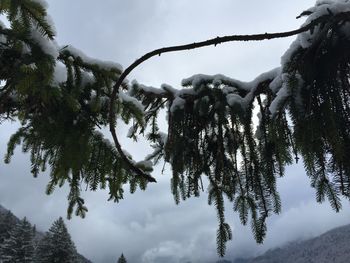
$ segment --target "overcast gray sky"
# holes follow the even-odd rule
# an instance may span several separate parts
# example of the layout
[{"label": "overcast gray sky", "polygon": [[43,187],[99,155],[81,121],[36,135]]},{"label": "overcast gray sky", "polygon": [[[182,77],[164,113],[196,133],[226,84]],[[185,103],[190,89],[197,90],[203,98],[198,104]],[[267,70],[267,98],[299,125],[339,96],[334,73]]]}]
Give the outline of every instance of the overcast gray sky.
[{"label": "overcast gray sky", "polygon": [[[222,35],[258,33],[289,30],[298,27],[303,21],[294,19],[298,14],[314,4],[314,0],[252,0],[248,1],[228,0],[130,0],[126,1],[118,0],[48,0],[50,14],[55,22],[59,45],[71,44],[92,57],[118,62],[125,67],[145,53],[159,47],[197,41]],[[176,206],[170,191],[170,173],[168,168],[162,176],[159,166],[153,174],[159,182],[149,186],[146,192],[138,192],[134,195],[126,194],[125,200],[118,204],[107,202],[108,195],[104,191],[84,193],[89,211],[85,219],[74,218],[66,223],[80,253],[97,263],[113,263],[123,251],[129,262],[185,262],[189,260],[203,262],[217,259],[215,239],[217,223],[215,209],[207,205],[206,192],[202,197],[186,201]],[[241,227],[237,215],[233,213],[231,204],[227,205],[227,219],[233,228],[233,240],[228,244],[227,259],[244,256],[253,256],[268,249],[292,240],[314,236],[334,227],[350,223],[349,202],[343,202],[343,212],[335,214],[328,203],[320,205],[315,202],[315,195],[301,164],[288,167],[286,176],[278,181],[283,204],[282,213],[269,219],[267,236],[264,245],[255,245],[249,226]],[[164,82],[179,88],[181,79],[197,73],[212,74],[220,73],[243,80],[250,80],[259,74],[278,66],[282,55],[294,38],[250,43],[232,43],[174,54],[164,54],[143,64],[129,77],[147,85],[158,86]],[[21,154],[19,149],[10,165],[0,164],[0,203],[11,210],[19,217],[27,216],[40,230],[47,230],[55,219],[66,214],[67,188],[58,189],[50,196],[45,195],[45,187],[48,180],[45,174],[37,178],[31,178],[28,156]],[[8,137],[18,127],[16,123],[0,125],[0,155],[4,153]],[[137,144],[124,140],[123,147],[140,159],[147,153],[148,149],[144,143]],[[126,129],[122,126],[117,132],[125,135]]]}]

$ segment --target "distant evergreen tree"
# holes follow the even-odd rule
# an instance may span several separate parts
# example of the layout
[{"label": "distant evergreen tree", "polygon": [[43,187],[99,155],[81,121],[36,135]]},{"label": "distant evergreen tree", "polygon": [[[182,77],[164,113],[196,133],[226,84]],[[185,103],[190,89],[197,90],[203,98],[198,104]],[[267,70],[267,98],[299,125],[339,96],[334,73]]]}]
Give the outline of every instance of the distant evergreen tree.
[{"label": "distant evergreen tree", "polygon": [[16,218],[12,213],[11,211],[7,211],[6,213],[0,214],[0,246],[4,241],[5,239],[9,238],[10,234],[10,232],[17,223]]},{"label": "distant evergreen tree", "polygon": [[42,239],[39,242],[36,249],[35,258],[35,262],[41,263],[50,262],[50,261],[52,257],[52,252],[53,246],[51,243],[52,238],[50,233],[46,233]]},{"label": "distant evergreen tree", "polygon": [[33,230],[31,225],[26,218],[22,219],[10,232],[10,236],[5,240],[1,247],[1,262],[4,263],[11,262],[11,263],[15,262],[22,263],[29,263],[34,262],[33,259],[34,250],[33,243]]},{"label": "distant evergreen tree", "polygon": [[123,254],[124,253],[122,253],[117,262],[118,263],[127,263],[127,261]]},{"label": "distant evergreen tree", "polygon": [[38,245],[35,258],[37,263],[59,263],[63,262],[68,263],[78,263],[77,252],[75,246],[73,242],[62,218],[61,217],[55,221],[49,230],[45,235]]}]

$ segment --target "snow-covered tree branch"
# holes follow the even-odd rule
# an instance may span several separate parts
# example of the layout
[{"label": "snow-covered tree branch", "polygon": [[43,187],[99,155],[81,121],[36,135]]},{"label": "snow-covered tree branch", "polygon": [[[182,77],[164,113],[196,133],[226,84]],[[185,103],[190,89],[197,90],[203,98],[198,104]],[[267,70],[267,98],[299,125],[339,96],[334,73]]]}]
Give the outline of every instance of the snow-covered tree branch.
[{"label": "snow-covered tree branch", "polygon": [[[157,49],[144,55],[124,70],[119,64],[93,59],[70,45],[59,46],[55,40],[55,29],[46,11],[46,3],[41,0],[24,0],[20,1],[0,0],[0,9],[7,19],[7,25],[0,23],[0,121],[17,120],[22,126],[10,139],[5,161],[9,162],[17,145],[22,144],[23,151],[30,153],[32,174],[36,176],[49,165],[51,179],[47,189],[47,194],[67,182],[70,186],[68,213],[84,216],[87,210],[80,195],[80,188],[83,183],[92,190],[108,188],[111,200],[118,201],[123,198],[124,185],[129,184],[132,193],[138,188],[144,190],[149,182],[156,182],[155,175],[151,175],[153,165],[162,159],[171,164],[173,174],[171,180],[172,192],[176,201],[200,195],[204,187],[202,177],[208,181],[208,202],[216,206],[219,225],[217,235],[218,253],[224,256],[226,243],[233,236],[224,216],[224,199],[229,199],[244,225],[250,221],[257,242],[262,242],[266,232],[266,218],[273,213],[280,213],[281,203],[276,186],[276,178],[283,176],[285,167],[301,157],[317,195],[317,201],[322,202],[327,197],[335,211],[341,210],[340,196],[350,198],[350,163],[347,159],[350,149],[350,85],[349,81],[350,57],[350,4],[347,0],[331,1],[318,1],[315,6],[303,12],[300,16],[308,16],[304,24],[298,29],[286,32],[218,37],[201,42]],[[199,74],[183,80],[180,90],[164,84],[159,88],[149,87],[134,81],[130,83],[126,79],[131,71],[149,58],[165,53],[192,49],[234,41],[259,41],[291,36],[298,36],[283,56],[280,67],[262,74],[249,83],[221,75],[210,76]],[[117,120],[133,124],[128,136],[135,139],[143,135],[155,149],[144,161],[136,162],[122,147],[116,131]],[[168,129],[166,134],[158,128],[159,112],[163,110],[167,111]],[[114,145],[109,142],[99,130],[109,126]],[[256,113],[259,120],[257,124],[252,121]]]}]

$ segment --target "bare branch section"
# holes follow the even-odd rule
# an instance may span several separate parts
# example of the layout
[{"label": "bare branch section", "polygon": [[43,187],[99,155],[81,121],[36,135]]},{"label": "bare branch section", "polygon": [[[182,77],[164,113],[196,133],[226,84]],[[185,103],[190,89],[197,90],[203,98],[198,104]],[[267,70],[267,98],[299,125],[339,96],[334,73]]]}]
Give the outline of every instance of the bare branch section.
[{"label": "bare branch section", "polygon": [[144,178],[149,182],[157,182],[156,179],[143,171],[138,167],[134,165],[132,161],[126,156],[119,142],[116,134],[115,129],[110,129],[115,145],[118,151],[121,156],[122,160],[127,164],[131,171]]},{"label": "bare branch section", "polygon": [[311,30],[311,31],[317,26],[326,22],[333,22],[342,21],[350,16],[350,12],[345,12],[334,15],[330,13],[317,18],[298,29],[284,32],[243,35],[235,35],[218,37],[200,42],[175,46],[160,48],[147,53],[138,59],[123,71],[113,88],[110,99],[109,120],[110,131],[112,135],[115,145],[123,159],[134,172],[151,182],[155,182],[156,180],[134,165],[125,155],[120,146],[116,133],[115,126],[116,122],[115,115],[114,106],[118,92],[127,76],[138,66],[149,59],[155,56],[159,56],[164,53],[182,51],[194,49],[214,45],[214,46],[228,42],[237,41],[259,41],[268,40],[293,36]]}]

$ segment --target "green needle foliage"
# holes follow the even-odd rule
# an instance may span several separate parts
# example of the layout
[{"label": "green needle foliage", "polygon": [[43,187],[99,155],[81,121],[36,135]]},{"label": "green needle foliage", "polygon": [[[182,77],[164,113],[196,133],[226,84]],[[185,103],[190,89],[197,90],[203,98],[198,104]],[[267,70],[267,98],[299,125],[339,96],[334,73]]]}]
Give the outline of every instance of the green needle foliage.
[{"label": "green needle foliage", "polygon": [[[23,126],[9,140],[5,162],[9,162],[17,145],[21,144],[23,152],[30,152],[31,168],[32,175],[36,176],[49,166],[51,179],[47,187],[47,193],[51,194],[56,186],[61,186],[67,182],[70,187],[68,213],[70,218],[75,206],[77,215],[84,216],[87,210],[80,195],[81,182],[85,182],[91,190],[108,187],[110,192],[110,199],[117,201],[123,198],[123,185],[132,181],[133,192],[138,185],[145,190],[146,183],[144,179],[137,177],[129,170],[117,151],[101,133],[97,131],[98,127],[108,125],[108,98],[112,84],[117,79],[121,72],[121,68],[102,66],[92,60],[84,61],[82,57],[72,48],[67,47],[59,48],[53,40],[54,36],[52,28],[46,20],[46,11],[37,1],[0,1],[1,12],[5,14],[10,22],[10,28],[2,26],[0,30],[4,39],[0,44],[1,54],[0,58],[1,70],[1,78],[4,82],[0,95],[0,111],[2,120],[7,119],[18,119]],[[126,103],[120,101],[115,105],[119,114],[126,122],[135,117],[137,123],[141,112]],[[54,71],[62,71],[66,76],[64,82],[54,78],[58,73]],[[40,32],[40,37],[32,32]]]},{"label": "green needle foliage", "polygon": [[117,262],[118,263],[127,263],[127,261],[123,254],[124,253],[122,253]]},{"label": "green needle foliage", "polygon": [[[284,56],[281,67],[261,75],[252,82],[245,83],[219,75],[214,76],[196,75],[183,81],[183,90],[176,90],[165,84],[159,89],[144,86],[136,82],[129,84],[124,81],[115,101],[111,99],[114,86],[118,79],[123,80],[121,67],[92,59],[69,46],[58,47],[54,39],[54,31],[47,19],[45,7],[38,1],[30,0],[12,1],[0,0],[0,13],[7,16],[10,26],[0,25],[0,113],[1,121],[12,119],[18,120],[22,126],[10,139],[5,162],[9,162],[17,145],[22,145],[22,151],[30,153],[32,174],[36,176],[49,166],[51,179],[47,187],[47,193],[51,194],[56,187],[68,183],[70,187],[68,198],[68,217],[75,211],[76,215],[84,216],[87,210],[79,192],[83,183],[92,191],[108,188],[111,200],[118,201],[123,198],[123,185],[129,184],[131,193],[138,188],[144,190],[148,182],[153,181],[150,162],[157,163],[163,159],[172,165],[171,190],[176,203],[193,196],[197,198],[204,189],[204,185],[208,185],[208,203],[216,207],[219,226],[217,232],[217,250],[219,255],[224,256],[227,242],[232,239],[232,232],[225,219],[225,199],[230,202],[244,225],[250,222],[256,242],[262,243],[266,234],[266,220],[272,213],[281,213],[281,201],[276,186],[276,179],[284,175],[285,167],[301,157],[319,203],[328,199],[333,209],[338,212],[341,208],[340,197],[350,198],[350,162],[346,159],[350,153],[350,50],[349,7],[349,3],[342,1],[338,3],[319,3],[308,11],[310,27],[299,34],[298,38]],[[112,146],[99,130],[113,123],[114,119],[133,125],[128,137],[136,139],[138,135],[144,135],[155,150],[144,161],[137,163],[122,150],[116,137]],[[161,133],[157,124],[161,110],[167,110],[168,134]],[[266,39],[260,34],[255,40]],[[257,115],[258,123],[252,121]]]}]

